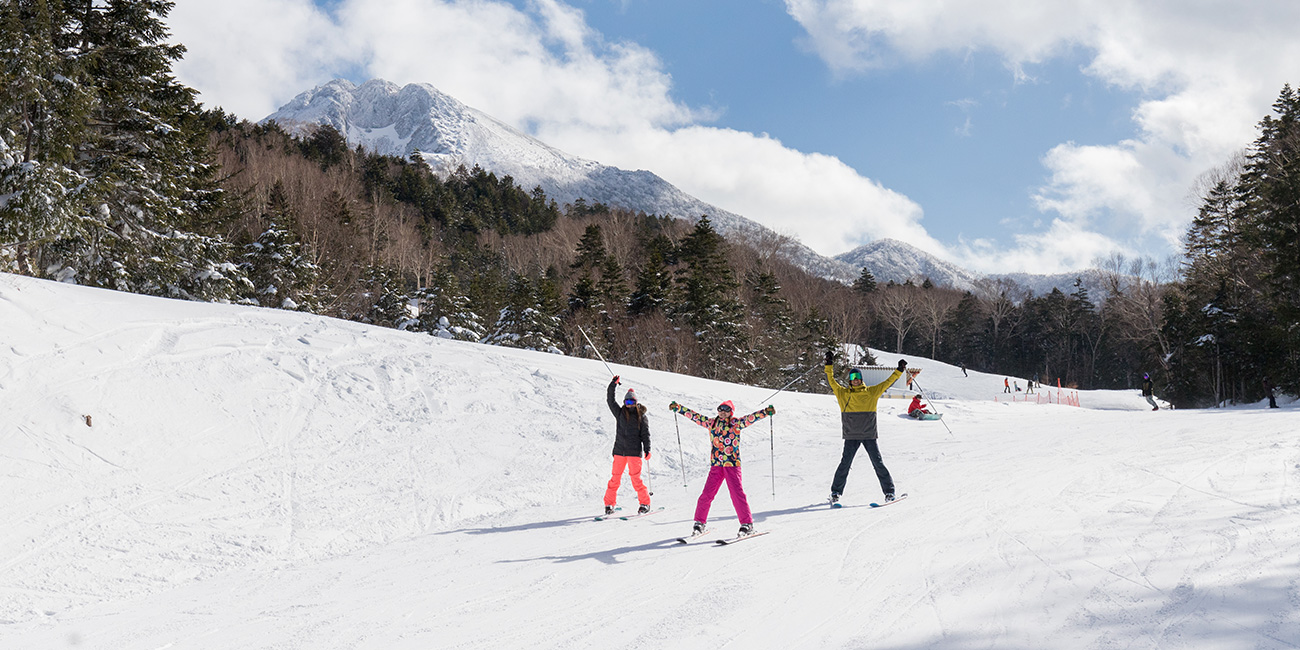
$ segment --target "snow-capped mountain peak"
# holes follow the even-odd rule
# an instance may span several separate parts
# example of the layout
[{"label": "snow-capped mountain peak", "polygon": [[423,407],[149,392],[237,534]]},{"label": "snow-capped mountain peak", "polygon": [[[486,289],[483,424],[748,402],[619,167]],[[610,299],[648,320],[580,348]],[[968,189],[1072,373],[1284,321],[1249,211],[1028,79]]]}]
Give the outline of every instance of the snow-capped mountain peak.
[{"label": "snow-capped mountain peak", "polygon": [[902,283],[915,278],[929,278],[935,285],[948,286],[963,290],[974,290],[979,276],[967,270],[938,258],[904,242],[889,238],[884,238],[858,247],[834,258],[858,270],[865,267],[871,270],[877,281]]},{"label": "snow-capped mountain peak", "polygon": [[[476,165],[501,177],[508,176],[527,191],[540,186],[549,197],[562,204],[578,200],[691,220],[707,214],[720,233],[764,240],[776,239],[778,234],[751,220],[691,196],[646,170],[628,171],[565,153],[457,100],[426,83],[402,86],[376,78],[359,86],[340,78],[301,94],[263,121],[275,121],[298,135],[319,124],[328,124],[344,134],[349,142],[379,153],[404,157],[418,151],[437,173],[447,175],[462,165],[470,169]],[[853,269],[836,260],[820,255],[795,241],[784,252],[791,261],[815,275],[850,282],[856,275]]]}]

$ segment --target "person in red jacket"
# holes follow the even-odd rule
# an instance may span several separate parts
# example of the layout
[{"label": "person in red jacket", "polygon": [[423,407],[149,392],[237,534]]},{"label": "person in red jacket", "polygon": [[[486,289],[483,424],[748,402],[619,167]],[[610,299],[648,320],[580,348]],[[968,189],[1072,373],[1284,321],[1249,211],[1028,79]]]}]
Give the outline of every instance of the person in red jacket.
[{"label": "person in red jacket", "polygon": [[918,418],[922,415],[930,413],[930,411],[924,406],[920,395],[918,393],[913,399],[908,408],[908,412],[911,417]]},{"label": "person in red jacket", "polygon": [[645,407],[639,404],[634,390],[630,389],[626,392],[622,406],[615,401],[615,388],[620,382],[619,376],[614,376],[607,389],[607,403],[616,423],[616,429],[611,476],[604,496],[605,514],[609,515],[614,512],[622,475],[626,470],[638,498],[639,505],[638,514],[648,512],[650,508],[650,495],[641,478],[643,459],[647,460],[651,457],[650,436]]},{"label": "person in red jacket", "polygon": [[740,418],[733,417],[734,405],[729,399],[717,407],[717,417],[710,418],[675,402],[670,403],[670,410],[682,414],[709,431],[712,443],[710,470],[696,507],[693,534],[704,533],[711,504],[722,483],[726,482],[741,526],[739,532],[742,537],[753,533],[753,518],[742,485],[740,454],[740,430],[761,419],[775,414],[775,408],[770,405],[764,409]]}]

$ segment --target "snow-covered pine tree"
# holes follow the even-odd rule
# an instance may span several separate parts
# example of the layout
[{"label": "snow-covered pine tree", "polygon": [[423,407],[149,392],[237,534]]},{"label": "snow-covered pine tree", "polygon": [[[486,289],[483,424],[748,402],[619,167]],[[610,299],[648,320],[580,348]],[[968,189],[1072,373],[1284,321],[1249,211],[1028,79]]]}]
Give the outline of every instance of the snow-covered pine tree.
[{"label": "snow-covered pine tree", "polygon": [[481,317],[472,310],[469,298],[463,294],[456,276],[447,267],[439,267],[432,273],[429,285],[416,292],[419,303],[419,321],[415,329],[443,338],[470,341],[481,341],[486,333]]},{"label": "snow-covered pine tree", "polygon": [[66,36],[70,47],[75,47],[95,95],[89,136],[78,146],[77,170],[90,180],[99,206],[90,233],[61,247],[69,266],[75,266],[88,283],[135,292],[205,300],[229,300],[242,286],[232,247],[222,237],[212,234],[222,199],[194,91],[174,80],[170,65],[184,53],[184,47],[167,43],[168,33],[163,20],[174,4],[163,0],[67,0],[68,15],[77,18],[73,31]]},{"label": "snow-covered pine tree", "polygon": [[60,7],[43,0],[8,0],[0,5],[0,264],[3,269],[41,276],[48,270],[59,279],[71,279],[70,275],[43,255],[49,243],[76,235],[85,229],[91,197],[85,178],[69,166],[74,162],[75,147],[84,136],[93,100],[78,61],[64,50],[61,37],[66,31],[66,16]]},{"label": "snow-covered pine tree", "polygon": [[281,182],[277,180],[271,191],[263,217],[267,225],[257,240],[246,246],[241,266],[248,281],[249,297],[258,305],[318,313],[323,310],[323,300],[316,293],[319,287],[320,269],[305,253],[296,233],[296,220]]},{"label": "snow-covered pine tree", "polygon": [[364,320],[373,324],[401,329],[407,329],[417,325],[416,314],[412,304],[413,300],[399,272],[382,264],[372,264],[363,272],[362,281],[367,290],[363,296],[367,305]]},{"label": "snow-covered pine tree", "polygon": [[554,311],[548,311],[546,304],[549,300],[544,278],[535,283],[526,275],[516,273],[511,276],[507,304],[500,311],[494,331],[483,342],[502,346],[557,353],[562,353],[557,344],[560,322]]}]

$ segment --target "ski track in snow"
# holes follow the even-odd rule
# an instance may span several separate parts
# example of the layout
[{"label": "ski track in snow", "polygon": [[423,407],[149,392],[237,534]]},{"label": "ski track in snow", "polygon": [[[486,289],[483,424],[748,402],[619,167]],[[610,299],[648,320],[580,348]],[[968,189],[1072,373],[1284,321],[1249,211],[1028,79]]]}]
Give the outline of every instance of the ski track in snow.
[{"label": "ski track in snow", "polygon": [[[600,362],[468,344],[287,312],[153,299],[0,275],[0,404],[0,481],[7,525],[0,535],[0,647],[31,648],[792,648],[1300,648],[1298,409],[1148,412],[1137,391],[1085,391],[1080,400],[1097,408],[995,403],[1003,379],[911,357],[948,423],[899,420],[905,401],[881,400],[881,448],[906,502],[881,510],[863,507],[881,494],[864,453],[855,462],[841,510],[823,504],[842,447],[834,399],[823,395],[780,394],[777,417],[742,432],[745,487],[763,538],[721,548],[710,540],[732,536],[738,524],[725,487],[711,505],[709,542],[683,545],[708,462],[708,436],[695,424],[681,421],[681,461],[669,400],[703,408],[728,398],[751,410],[772,391],[616,366],[651,411],[653,501],[668,510],[649,518],[594,522],[607,476],[614,428],[603,398],[608,375]],[[619,498],[625,509],[636,502],[625,479]],[[886,366],[898,356],[876,352]]]}]

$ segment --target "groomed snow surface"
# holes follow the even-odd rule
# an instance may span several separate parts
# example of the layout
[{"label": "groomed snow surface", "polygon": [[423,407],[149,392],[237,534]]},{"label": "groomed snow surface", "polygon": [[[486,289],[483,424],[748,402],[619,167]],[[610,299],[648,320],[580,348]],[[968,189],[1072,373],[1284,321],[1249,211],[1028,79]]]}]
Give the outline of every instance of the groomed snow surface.
[{"label": "groomed snow surface", "polygon": [[[865,453],[856,461],[840,511],[823,505],[842,446],[836,402],[828,395],[769,394],[773,391],[615,365],[650,410],[654,503],[666,511],[640,520],[594,522],[608,475],[614,425],[603,400],[610,373],[597,361],[468,344],[284,311],[171,301],[0,275],[0,648],[182,649],[717,648],[1296,648],[1300,646],[1300,411],[1288,397],[1282,407],[1151,412],[1136,391],[1080,392],[1081,407],[994,403],[1004,380],[909,356],[945,419],[918,423],[903,416],[904,400],[881,400],[880,423],[883,457],[908,500],[880,510],[866,506],[882,494]],[[674,544],[688,529],[708,465],[706,433],[666,409],[672,399],[706,413],[726,398],[744,414],[774,403],[779,413],[744,432],[745,483],[758,528],[772,533],[734,546]],[[712,506],[712,537],[731,536],[738,525],[725,487]],[[625,479],[619,502],[627,512],[636,501]]]}]

